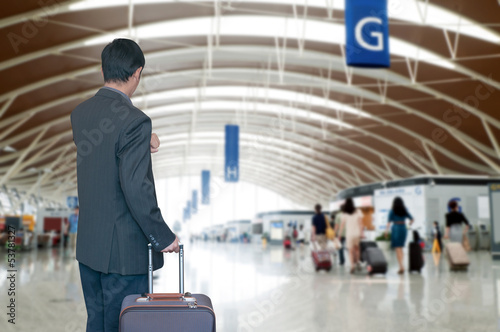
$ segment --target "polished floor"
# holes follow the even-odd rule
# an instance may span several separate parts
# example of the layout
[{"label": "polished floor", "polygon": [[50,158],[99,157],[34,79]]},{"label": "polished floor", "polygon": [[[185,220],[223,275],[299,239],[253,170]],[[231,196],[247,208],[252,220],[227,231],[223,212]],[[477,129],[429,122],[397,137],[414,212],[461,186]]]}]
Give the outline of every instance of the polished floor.
[{"label": "polished floor", "polygon": [[[410,331],[425,332],[483,332],[500,331],[500,263],[493,262],[487,252],[470,253],[472,264],[467,272],[450,272],[445,259],[426,254],[426,265],[421,274],[398,276],[394,252],[385,253],[391,266],[386,276],[369,277],[362,273],[353,276],[348,273],[348,267],[336,265],[331,272],[314,272],[308,247],[286,252],[279,246],[268,246],[264,249],[259,245],[194,242],[186,245],[186,290],[195,293],[206,293],[212,298],[217,317],[217,331],[222,332],[278,331],[343,331],[370,332],[374,331],[401,332]],[[85,331],[86,313],[80,288],[78,266],[70,254],[59,249],[40,249],[16,254],[17,273],[16,278],[16,325],[8,324],[8,292],[7,253],[2,251],[3,260],[0,268],[1,310],[0,331],[39,331],[72,332]],[[177,256],[169,254],[163,269],[155,275],[155,292],[175,292],[178,288]]]}]

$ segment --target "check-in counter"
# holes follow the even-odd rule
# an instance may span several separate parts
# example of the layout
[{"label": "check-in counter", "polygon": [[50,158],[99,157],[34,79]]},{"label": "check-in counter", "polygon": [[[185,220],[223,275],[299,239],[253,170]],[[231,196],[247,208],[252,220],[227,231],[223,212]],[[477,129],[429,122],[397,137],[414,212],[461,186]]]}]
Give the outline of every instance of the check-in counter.
[{"label": "check-in counter", "polygon": [[488,225],[484,224],[479,224],[478,227],[479,247],[480,250],[489,250],[491,246],[490,233],[490,229]]},{"label": "check-in counter", "polygon": [[478,226],[474,224],[471,224],[469,229],[467,233],[469,240],[470,248],[475,251],[479,249],[479,237]]}]

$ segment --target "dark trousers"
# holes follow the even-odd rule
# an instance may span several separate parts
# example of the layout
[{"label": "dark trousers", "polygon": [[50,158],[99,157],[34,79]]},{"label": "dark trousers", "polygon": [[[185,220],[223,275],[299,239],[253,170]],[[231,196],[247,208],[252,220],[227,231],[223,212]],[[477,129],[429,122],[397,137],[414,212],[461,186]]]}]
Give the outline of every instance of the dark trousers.
[{"label": "dark trousers", "polygon": [[125,276],[118,274],[107,274],[96,271],[81,263],[79,265],[83,293],[87,311],[87,323],[86,332],[117,332],[119,327],[119,318],[121,307],[121,303],[126,296],[132,294],[142,294],[147,292],[148,286],[148,281],[147,274]]},{"label": "dark trousers", "polygon": [[345,262],[345,257],[344,253],[345,245],[345,237],[341,237],[340,241],[341,243],[341,248],[337,251],[339,251],[339,257],[340,263],[342,266]]}]

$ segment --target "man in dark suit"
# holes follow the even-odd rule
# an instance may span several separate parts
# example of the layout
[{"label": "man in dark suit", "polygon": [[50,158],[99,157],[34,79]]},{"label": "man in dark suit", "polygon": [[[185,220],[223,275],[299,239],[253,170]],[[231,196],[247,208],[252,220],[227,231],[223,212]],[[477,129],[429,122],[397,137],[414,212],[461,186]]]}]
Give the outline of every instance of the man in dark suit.
[{"label": "man in dark suit", "polygon": [[151,153],[157,151],[159,144],[156,135],[152,135],[151,119],[140,110],[133,106],[130,98],[138,86],[145,63],[143,52],[135,42],[125,39],[116,39],[105,47],[101,55],[103,76],[105,83],[95,96],[78,105],[71,114],[73,138],[77,148],[77,176],[80,213],[79,217],[76,258],[79,262],[82,286],[87,310],[87,331],[118,331],[118,325],[121,302],[126,295],[147,292],[148,243],[152,244],[154,251],[154,269],[162,268],[163,264],[163,252],[178,252],[178,239],[165,222],[158,207],[152,170]]}]

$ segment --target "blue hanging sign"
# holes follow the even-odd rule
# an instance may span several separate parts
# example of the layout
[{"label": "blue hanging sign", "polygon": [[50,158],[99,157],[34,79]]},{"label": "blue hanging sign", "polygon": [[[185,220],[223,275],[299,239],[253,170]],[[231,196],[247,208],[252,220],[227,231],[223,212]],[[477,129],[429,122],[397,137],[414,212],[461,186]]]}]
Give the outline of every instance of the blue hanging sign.
[{"label": "blue hanging sign", "polygon": [[186,218],[187,220],[191,219],[191,202],[189,201],[187,201],[187,204],[185,210],[186,208]]},{"label": "blue hanging sign", "polygon": [[239,126],[235,125],[226,125],[225,128],[225,182],[238,182],[239,178]]},{"label": "blue hanging sign", "polygon": [[192,199],[191,206],[192,214],[196,214],[198,211],[198,192],[197,190],[193,190],[192,193]]},{"label": "blue hanging sign", "polygon": [[345,0],[345,7],[346,48],[346,59],[347,65],[357,67],[363,67],[382,68],[390,66],[389,37],[389,28],[388,19],[387,0]]},{"label": "blue hanging sign", "polygon": [[203,170],[202,172],[201,197],[201,204],[206,205],[210,204],[210,171],[208,170]]},{"label": "blue hanging sign", "polygon": [[75,209],[78,205],[78,197],[76,196],[68,196],[67,199],[67,204],[68,208],[73,209]]}]

